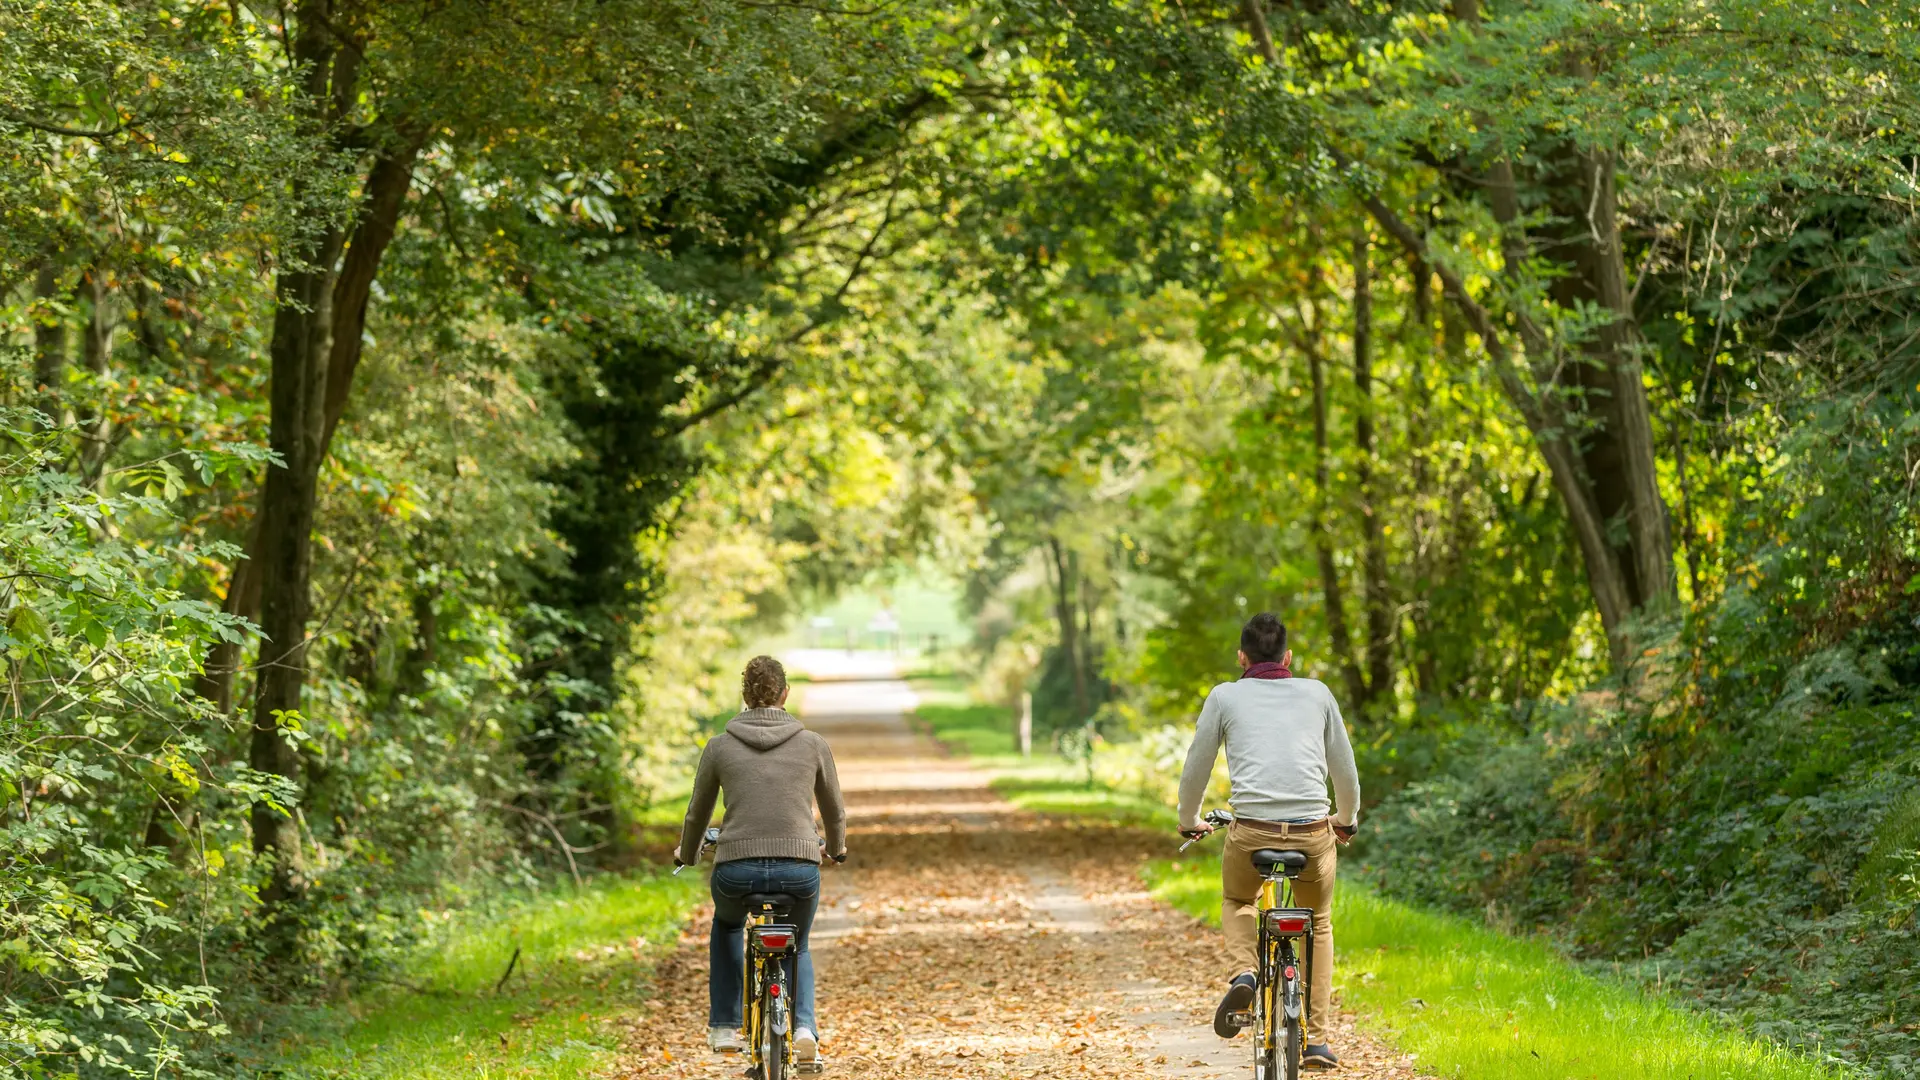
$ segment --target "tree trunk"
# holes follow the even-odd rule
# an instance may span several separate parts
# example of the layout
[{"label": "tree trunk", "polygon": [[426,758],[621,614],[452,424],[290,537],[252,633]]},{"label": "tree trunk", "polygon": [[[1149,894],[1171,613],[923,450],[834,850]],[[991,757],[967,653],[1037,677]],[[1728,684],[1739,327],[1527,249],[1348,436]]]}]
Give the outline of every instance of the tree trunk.
[{"label": "tree trunk", "polygon": [[[1567,270],[1551,282],[1552,297],[1564,309],[1593,304],[1615,316],[1582,346],[1592,363],[1572,365],[1584,417],[1570,414],[1559,392],[1569,376],[1566,360],[1524,311],[1515,312],[1540,393],[1567,427],[1564,437],[1576,443],[1594,508],[1604,523],[1624,516],[1629,527],[1629,551],[1619,557],[1618,569],[1633,609],[1661,601],[1673,593],[1673,556],[1665,506],[1659,494],[1650,418],[1618,224],[1613,160],[1611,154],[1582,152],[1564,144],[1548,155],[1547,173],[1540,178],[1548,189],[1550,206],[1556,217],[1548,256]],[[1490,168],[1486,184],[1489,203],[1501,225],[1505,272],[1517,287],[1526,262],[1541,255],[1520,223],[1517,185],[1510,161],[1500,160]],[[1456,17],[1475,24],[1481,16],[1477,0],[1457,0]],[[1598,421],[1598,426],[1581,438],[1582,419]]]},{"label": "tree trunk", "polygon": [[[1617,553],[1607,536],[1606,517],[1574,441],[1576,418],[1569,413],[1558,383],[1562,377],[1552,343],[1527,311],[1513,313],[1540,393],[1526,386],[1509,360],[1500,370],[1501,383],[1510,401],[1526,417],[1573,524],[1593,594],[1616,667],[1624,663],[1628,649],[1623,629],[1634,608],[1634,591]],[[1517,277],[1532,254],[1521,224],[1516,183],[1509,163],[1498,161],[1489,170],[1485,187],[1490,207],[1503,232],[1501,240],[1506,275]],[[1485,326],[1463,307],[1477,334],[1498,333],[1482,308]],[[1465,296],[1464,287],[1448,286],[1449,296]]]},{"label": "tree trunk", "polygon": [[1073,551],[1070,556],[1075,567],[1079,585],[1079,602],[1081,622],[1079,637],[1080,655],[1079,664],[1088,686],[1088,709],[1090,714],[1094,706],[1091,700],[1093,677],[1095,670],[1095,638],[1093,625],[1094,613],[1100,598],[1087,574],[1079,572],[1079,554]]},{"label": "tree trunk", "polygon": [[1360,499],[1364,572],[1363,595],[1367,622],[1365,695],[1358,700],[1363,708],[1384,697],[1390,698],[1393,691],[1391,647],[1393,637],[1392,614],[1383,521],[1379,511],[1380,495],[1375,489],[1372,378],[1373,313],[1371,267],[1371,234],[1363,219],[1356,229],[1353,248],[1354,308],[1353,358],[1357,406],[1355,417],[1356,469]]},{"label": "tree trunk", "polygon": [[1084,720],[1091,712],[1089,690],[1080,650],[1074,591],[1074,561],[1057,538],[1049,534],[1048,543],[1055,572],[1056,590],[1056,614],[1060,637],[1060,647],[1071,667],[1076,720]]},{"label": "tree trunk", "polygon": [[[1502,389],[1528,426],[1567,512],[1586,563],[1590,588],[1600,613],[1615,667],[1624,667],[1628,651],[1623,626],[1633,607],[1629,589],[1606,535],[1605,519],[1599,514],[1568,432],[1551,403],[1542,401],[1522,378],[1491,313],[1474,299],[1456,273],[1436,262],[1446,293],[1463,315],[1489,355]],[[1425,255],[1425,244],[1388,206],[1371,196],[1367,201],[1374,218],[1410,252]]]},{"label": "tree trunk", "polygon": [[[253,769],[299,785],[300,759],[294,742],[281,730],[301,708],[305,668],[317,476],[322,457],[332,306],[332,269],[338,262],[344,240],[341,229],[328,223],[293,240],[276,284],[276,313],[270,345],[270,446],[280,461],[267,469],[259,509],[253,571],[260,581],[260,624],[263,635],[255,691],[249,760]],[[291,925],[281,917],[284,906],[302,898],[306,883],[297,821],[287,811],[262,801],[251,812],[254,852],[269,865],[269,880],[261,895],[269,928],[269,957],[277,962],[291,958]],[[300,7],[292,60],[305,71],[304,101],[317,120],[329,119],[345,91],[335,84],[334,62],[340,51],[328,24],[327,0],[311,0]],[[309,186],[298,177],[291,183],[297,200],[309,194]]]},{"label": "tree trunk", "polygon": [[[424,138],[417,133],[401,135],[402,142],[377,156],[368,173],[362,205],[330,293],[330,343],[325,365],[324,421],[320,441],[320,457],[324,461],[350,398],[352,379],[364,349],[364,332],[372,288],[380,262],[394,237]],[[261,552],[260,516],[257,512],[244,549],[246,557],[233,566],[223,610],[230,614],[252,619],[259,611],[262,581],[257,567]],[[221,641],[210,649],[196,682],[196,692],[223,713],[231,711],[241,646]]]},{"label": "tree trunk", "polygon": [[[1335,559],[1329,490],[1331,478],[1326,378],[1316,313],[1315,325],[1303,329],[1302,343],[1309,362],[1313,434],[1315,450],[1315,498],[1313,535],[1321,582],[1331,658],[1339,667],[1351,701],[1364,703],[1365,689],[1361,672],[1353,657],[1350,635],[1345,617],[1343,589]],[[1316,294],[1319,278],[1317,268],[1310,271],[1308,290]]]},{"label": "tree trunk", "polygon": [[[1580,479],[1602,524],[1623,518],[1628,529],[1626,546],[1605,545],[1627,605],[1606,621],[1612,637],[1635,610],[1664,607],[1675,597],[1672,545],[1666,507],[1660,496],[1650,414],[1615,210],[1617,201],[1611,157],[1565,150],[1553,156],[1556,166],[1545,178],[1558,222],[1550,231],[1551,250],[1566,272],[1552,281],[1551,296],[1564,308],[1593,304],[1615,317],[1581,345],[1582,360],[1564,357],[1523,312],[1519,322],[1541,396],[1560,414],[1565,437],[1577,450]],[[1502,226],[1508,274],[1516,278],[1537,252],[1521,226],[1515,180],[1510,165],[1500,161],[1489,173],[1488,200]],[[1564,394],[1577,388],[1577,407],[1569,410]]]},{"label": "tree trunk", "polygon": [[352,381],[362,354],[371,290],[386,250],[394,239],[417,160],[425,140],[425,132],[404,123],[397,126],[396,142],[377,155],[366,177],[363,198],[332,294],[333,324],[331,350],[327,365],[321,453],[327,453],[349,400]]},{"label": "tree trunk", "polygon": [[1618,223],[1614,160],[1611,154],[1579,154],[1585,199],[1592,289],[1601,307],[1613,313],[1616,320],[1599,331],[1595,344],[1603,351],[1611,379],[1612,405],[1608,433],[1617,444],[1623,468],[1629,531],[1631,536],[1638,608],[1661,608],[1675,600],[1674,558],[1668,510],[1659,489],[1655,442],[1640,350],[1644,346],[1632,308]]},{"label": "tree trunk", "polygon": [[1444,329],[1434,330],[1431,297],[1431,269],[1424,260],[1414,255],[1410,260],[1413,283],[1412,300],[1413,316],[1405,346],[1412,361],[1408,399],[1410,469],[1413,489],[1411,533],[1411,566],[1414,591],[1409,616],[1413,638],[1409,652],[1417,696],[1426,697],[1437,694],[1437,664],[1428,640],[1432,629],[1429,596],[1435,576],[1438,522],[1427,501],[1432,497],[1432,451],[1428,412],[1430,393],[1427,383],[1427,354],[1442,354],[1448,345]]},{"label": "tree trunk", "polygon": [[[46,418],[43,426],[47,429],[57,428],[66,422],[64,385],[69,358],[68,327],[52,310],[37,313],[34,326],[36,407]],[[49,257],[38,269],[35,280],[35,298],[49,307],[59,300],[58,267]]]},{"label": "tree trunk", "polygon": [[[262,496],[256,571],[260,580],[262,642],[256,683],[250,763],[254,769],[298,782],[299,758],[293,743],[281,732],[284,714],[299,712],[306,661],[312,553],[311,539],[320,459],[330,300],[326,273],[314,266],[282,272],[277,291],[278,311],[271,348],[270,445],[283,464],[268,469]],[[254,849],[275,864],[271,879],[261,898],[268,904],[296,898],[303,888],[296,823],[282,811],[260,802],[253,809]],[[315,246],[318,266],[330,265],[339,248],[339,232],[330,229]]]},{"label": "tree trunk", "polygon": [[[83,359],[97,387],[102,387],[109,373],[113,339],[117,326],[112,316],[110,294],[102,279],[102,271],[96,265],[82,278],[81,289],[88,306],[88,317],[83,334]],[[91,484],[102,478],[114,438],[113,422],[105,400],[91,403],[89,414],[81,420],[80,464],[82,477]]]},{"label": "tree trunk", "polygon": [[[1614,569],[1599,568],[1585,538],[1581,539],[1591,579],[1595,571],[1620,580],[1604,585],[1606,592],[1625,595],[1625,607],[1609,616],[1600,585],[1595,588],[1617,667],[1631,650],[1622,625],[1637,610],[1666,607],[1675,599],[1674,556],[1667,509],[1659,490],[1654,438],[1639,349],[1643,344],[1632,309],[1618,219],[1613,155],[1564,145],[1548,154],[1544,182],[1555,217],[1548,256],[1565,270],[1550,283],[1555,302],[1566,309],[1591,303],[1614,317],[1581,346],[1587,362],[1572,364],[1571,380],[1579,387],[1583,416],[1569,415],[1560,396],[1569,357],[1560,356],[1524,311],[1516,313],[1540,392],[1567,422],[1561,437],[1575,443],[1583,487],[1602,525],[1624,518],[1629,538],[1625,552],[1605,543]],[[1516,187],[1510,163],[1501,161],[1489,172],[1488,199],[1503,228],[1502,244],[1509,276],[1519,276],[1527,260],[1540,254],[1519,225]],[[1469,0],[1461,17],[1477,22],[1478,6]],[[1578,419],[1597,422],[1590,425],[1572,424]]]}]

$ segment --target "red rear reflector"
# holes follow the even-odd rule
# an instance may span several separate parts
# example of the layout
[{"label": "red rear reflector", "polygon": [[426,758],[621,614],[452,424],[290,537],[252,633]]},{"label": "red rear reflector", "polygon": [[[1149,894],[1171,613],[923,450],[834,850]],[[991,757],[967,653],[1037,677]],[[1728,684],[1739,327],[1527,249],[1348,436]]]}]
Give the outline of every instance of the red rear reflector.
[{"label": "red rear reflector", "polygon": [[781,988],[777,983],[769,986],[769,995],[777,999],[780,996]]},{"label": "red rear reflector", "polygon": [[791,935],[782,933],[762,933],[757,939],[763,947],[771,949],[785,949],[791,943]]},{"label": "red rear reflector", "polygon": [[1297,934],[1306,932],[1308,920],[1303,917],[1277,917],[1272,920],[1272,926],[1275,932],[1283,934]]},{"label": "red rear reflector", "polygon": [[1283,977],[1290,980],[1297,977],[1297,971],[1293,966],[1288,966],[1283,969]]}]

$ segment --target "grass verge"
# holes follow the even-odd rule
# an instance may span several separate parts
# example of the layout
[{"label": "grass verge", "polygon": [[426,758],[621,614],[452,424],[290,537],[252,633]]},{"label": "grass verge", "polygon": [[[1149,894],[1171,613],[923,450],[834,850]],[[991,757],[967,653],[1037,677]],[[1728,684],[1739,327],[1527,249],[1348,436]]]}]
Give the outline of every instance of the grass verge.
[{"label": "grass verge", "polygon": [[[330,1011],[323,1028],[329,1033],[292,1050],[293,1075],[327,1078],[449,1080],[508,1077],[536,1080],[571,1080],[590,1075],[610,1058],[616,1044],[610,1025],[644,995],[653,960],[674,942],[680,923],[703,892],[703,876],[649,873],[601,879],[580,890],[541,894],[510,913],[459,927],[422,953],[402,977],[407,984],[364,993]],[[517,948],[513,976],[494,991]]]},{"label": "grass verge", "polygon": [[1048,747],[1036,746],[1031,755],[1021,755],[1016,748],[1012,712],[1004,706],[981,704],[969,698],[962,680],[955,677],[930,677],[911,680],[920,702],[914,713],[923,728],[955,754],[965,756],[992,775],[991,788],[1014,805],[1039,813],[1093,817],[1143,827],[1174,827],[1177,815],[1165,805],[1110,789],[1089,779],[1083,764],[1067,758]]},{"label": "grass verge", "polygon": [[[1341,886],[1335,924],[1340,949],[1336,977],[1342,1000],[1419,1061],[1423,1072],[1460,1080],[1588,1080],[1629,1072],[1638,1080],[1828,1080],[1843,1075],[1631,984],[1582,971],[1542,942],[1511,938],[1458,917],[1420,911],[1346,881]],[[931,734],[993,775],[993,788],[1014,803],[1036,811],[1091,816],[1126,824],[1173,829],[1176,815],[1167,806],[1091,784],[1080,765],[1048,750],[1024,758],[1013,749],[1010,710],[970,701],[958,679],[916,681],[922,700],[917,716]],[[1216,926],[1220,918],[1218,855],[1150,863],[1142,873],[1156,898]]]},{"label": "grass verge", "polygon": [[[1822,1080],[1841,1075],[1629,984],[1581,971],[1542,942],[1511,938],[1456,916],[1420,911],[1343,880],[1336,907],[1336,985],[1344,1003],[1387,1031],[1397,1046],[1416,1055],[1424,1071],[1465,1080],[1580,1080],[1615,1076],[1628,1069],[1637,1080]],[[1216,926],[1220,919],[1218,855],[1152,863],[1143,872],[1155,897]]]}]

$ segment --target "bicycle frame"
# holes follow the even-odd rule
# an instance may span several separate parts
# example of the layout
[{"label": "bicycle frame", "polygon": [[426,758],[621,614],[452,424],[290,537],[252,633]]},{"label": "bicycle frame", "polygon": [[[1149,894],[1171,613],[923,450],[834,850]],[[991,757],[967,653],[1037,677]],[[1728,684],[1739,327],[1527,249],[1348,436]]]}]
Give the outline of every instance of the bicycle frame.
[{"label": "bicycle frame", "polygon": [[[1314,928],[1313,909],[1295,906],[1293,879],[1277,866],[1263,874],[1257,901],[1256,988],[1252,1010],[1232,1014],[1228,1022],[1235,1027],[1255,1027],[1255,1080],[1297,1080],[1311,1000],[1310,994]],[[1203,818],[1216,831],[1233,824],[1233,815],[1215,809]],[[1183,852],[1208,833],[1193,833],[1179,849]],[[1283,1026],[1290,1038],[1286,1046],[1281,1046]]]},{"label": "bicycle frame", "polygon": [[[788,960],[797,955],[798,927],[775,922],[773,916],[763,913],[749,913],[745,926],[747,972],[743,984],[743,1029],[749,1062],[747,1075],[757,1080],[773,1080],[793,1073],[791,988],[787,972]],[[767,1056],[771,1046],[775,1058]]]},{"label": "bicycle frame", "polygon": [[1256,976],[1259,986],[1254,1005],[1254,1025],[1257,1031],[1256,1059],[1261,1080],[1276,1078],[1284,1068],[1288,1080],[1294,1075],[1301,1046],[1281,1047],[1281,1029],[1290,1020],[1294,1030],[1304,1033],[1311,1005],[1310,989],[1314,930],[1312,909],[1295,906],[1292,879],[1278,873],[1264,876],[1257,904],[1258,932],[1257,955],[1259,966]]}]

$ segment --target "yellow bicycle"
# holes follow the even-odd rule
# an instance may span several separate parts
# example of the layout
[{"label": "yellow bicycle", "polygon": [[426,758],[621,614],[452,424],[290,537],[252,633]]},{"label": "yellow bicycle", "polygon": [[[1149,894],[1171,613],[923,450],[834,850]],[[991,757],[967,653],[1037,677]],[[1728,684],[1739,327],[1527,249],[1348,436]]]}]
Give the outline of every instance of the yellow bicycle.
[{"label": "yellow bicycle", "polygon": [[[785,893],[750,893],[742,899],[748,914],[745,922],[746,962],[742,1035],[746,1046],[747,1066],[743,1073],[747,1080],[783,1080],[788,1076],[818,1074],[824,1071],[824,1061],[795,1062],[793,1051],[792,991],[789,973],[798,954],[799,927],[787,922],[798,900]],[[705,834],[699,855],[718,842],[719,830],[711,827]]]},{"label": "yellow bicycle", "polygon": [[[1256,991],[1251,1009],[1228,1016],[1233,1027],[1254,1028],[1254,1080],[1299,1080],[1310,999],[1310,965],[1313,943],[1313,909],[1295,905],[1293,882],[1308,862],[1304,852],[1280,849],[1264,849],[1252,853],[1252,864],[1263,880],[1257,902]],[[1216,809],[1202,819],[1216,830],[1232,825],[1233,815]],[[1194,836],[1181,846],[1182,852],[1199,838]]]},{"label": "yellow bicycle", "polygon": [[791,989],[789,981],[790,960],[797,955],[798,927],[781,921],[789,918],[797,900],[788,894],[753,894],[743,898],[748,911],[745,931],[748,962],[744,987],[745,1003],[743,1034],[750,1060],[745,1075],[752,1080],[778,1080],[795,1073],[820,1073],[823,1068],[821,1061],[795,1063],[793,1059]]}]

